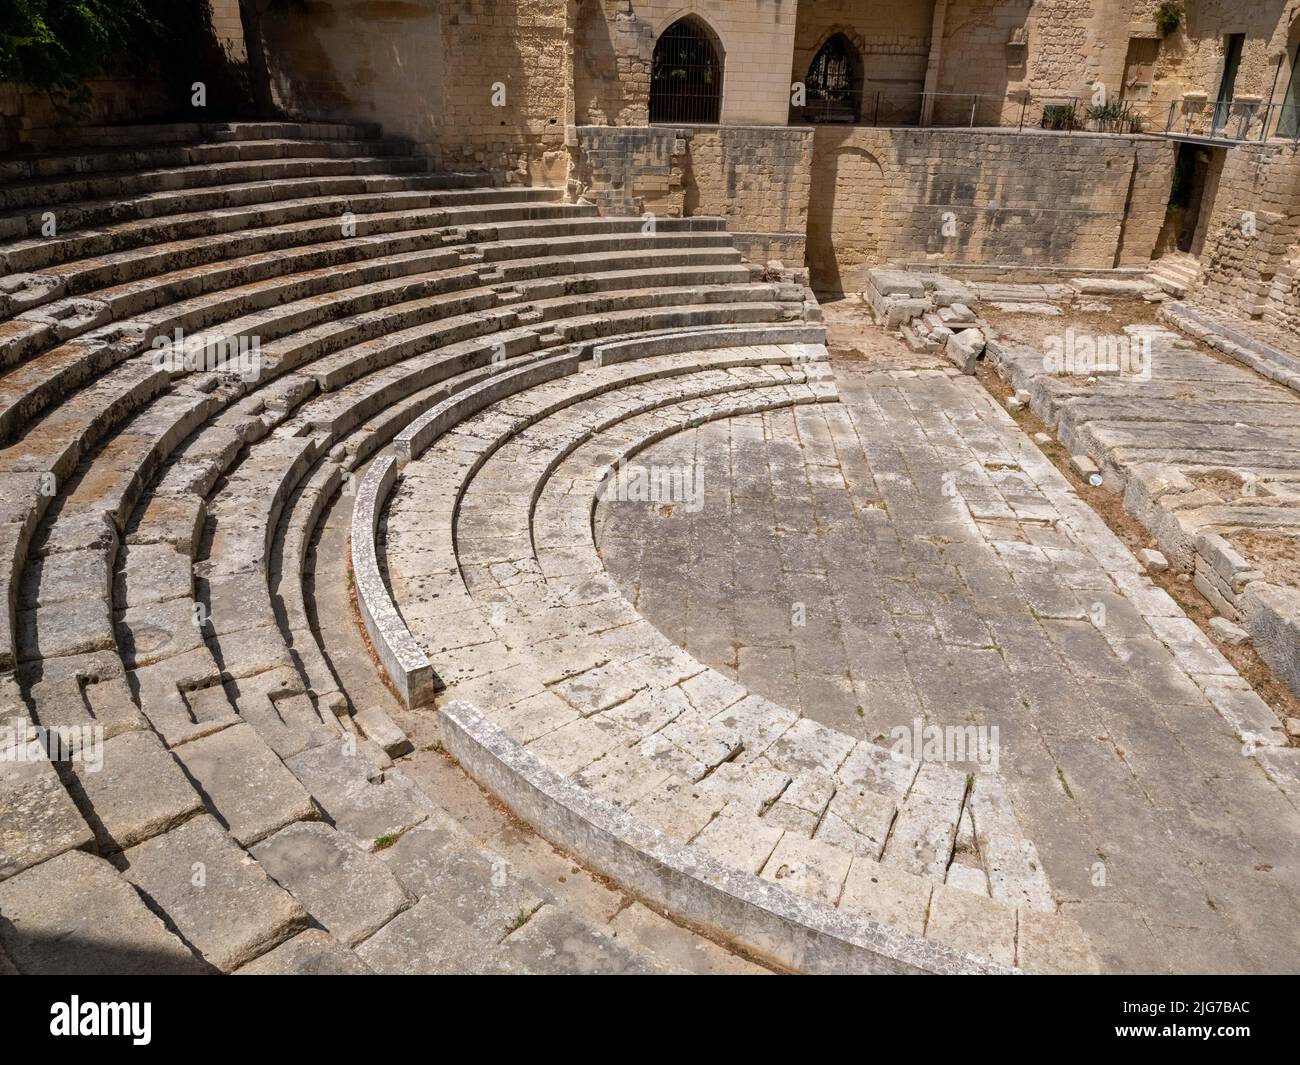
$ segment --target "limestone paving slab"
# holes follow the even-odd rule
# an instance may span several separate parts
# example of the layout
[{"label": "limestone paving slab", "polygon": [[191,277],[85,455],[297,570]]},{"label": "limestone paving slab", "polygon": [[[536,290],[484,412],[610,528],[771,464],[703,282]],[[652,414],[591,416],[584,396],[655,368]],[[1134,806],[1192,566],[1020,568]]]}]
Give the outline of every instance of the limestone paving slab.
[{"label": "limestone paving slab", "polygon": [[349,947],[378,930],[412,901],[380,858],[361,849],[336,830],[322,823],[299,822],[286,827],[249,850],[269,876],[291,893],[334,938]]},{"label": "limestone paving slab", "polygon": [[70,850],[86,850],[94,847],[95,834],[67,792],[54,766],[45,756],[43,750],[31,752],[32,757],[20,759],[12,745],[7,745],[0,760],[0,823],[0,878],[7,877]]},{"label": "limestone paving slab", "polygon": [[83,808],[94,827],[100,852],[105,854],[129,848],[169,829],[203,810],[203,801],[176,760],[152,732],[130,731],[108,740],[104,744],[102,766],[93,770],[76,763],[69,769],[75,780],[73,794],[83,802]]},{"label": "limestone paving slab", "polygon": [[[621,588],[670,639],[690,647],[698,626],[730,633],[724,645],[700,642],[705,662],[733,677],[747,644],[793,646],[792,665],[827,659],[827,645],[845,647],[834,656],[849,682],[829,699],[801,675],[793,689],[819,695],[804,709],[854,735],[885,738],[920,712],[922,724],[999,726],[1001,762],[997,777],[978,771],[969,803],[976,816],[974,833],[940,837],[938,872],[1018,906],[1021,914],[1050,912],[1062,899],[1104,897],[1109,908],[1079,907],[1110,965],[1125,951],[1122,927],[1156,927],[1172,953],[1177,934],[1160,914],[1166,891],[1153,867],[1164,865],[1196,880],[1209,852],[1202,817],[1168,800],[1178,787],[1141,749],[1185,745],[1200,773],[1219,775],[1211,791],[1215,818],[1265,865],[1287,853],[1275,870],[1294,864],[1298,838],[1293,806],[1242,753],[1235,736],[1252,719],[1266,737],[1279,735],[1240,679],[1170,600],[1141,576],[1140,565],[1072,494],[1035,447],[975,384],[961,385],[946,373],[869,372],[837,363],[842,406],[802,410],[804,422],[776,413],[734,421],[722,463],[697,427],[675,453],[664,440],[638,457],[645,464],[693,468],[714,479],[699,515],[668,518],[648,507],[606,501],[597,508],[596,528]],[[1106,750],[1117,770],[1149,773],[1155,809],[1135,791],[1105,793],[1089,786],[1055,752],[1061,743],[1088,746],[1107,733],[1099,718],[1111,704],[1123,715],[1150,705],[1166,708],[1157,733],[1125,735],[1126,751]],[[1215,933],[1243,945],[1245,965],[1277,965],[1273,944],[1258,931],[1270,913],[1243,902],[1250,890],[1241,883],[1236,912],[1214,914]],[[1129,864],[1107,892],[1088,881],[1100,851],[1114,874],[1118,852],[1148,834],[1119,828],[1138,815],[1164,825],[1174,845]],[[841,814],[846,808],[838,790],[817,829],[817,839],[861,848]],[[763,565],[772,565],[765,593],[776,601],[767,618],[736,599]],[[938,577],[965,616],[981,618],[983,635],[965,636],[930,589]],[[911,784],[894,791],[875,785],[873,797],[895,796],[874,817],[889,832]],[[796,592],[794,573],[834,574],[830,591]],[[749,676],[759,694],[785,701],[780,674]],[[712,562],[719,524],[733,530],[726,568]],[[852,500],[841,500],[819,469],[843,468]],[[1009,501],[996,527],[980,516],[985,500]],[[1226,881],[1272,880],[1247,864]],[[813,516],[814,539],[798,535],[804,512]],[[684,559],[674,571],[637,560]],[[794,603],[804,604],[804,626],[790,623]],[[775,544],[777,559],[764,564],[764,543]],[[968,878],[968,854],[986,875]],[[1136,961],[1144,937],[1135,932],[1130,944]],[[882,869],[899,839],[889,833]],[[1052,623],[1044,613],[1079,619]],[[767,451],[754,470],[754,447]],[[1015,812],[1005,823],[994,809]]]},{"label": "limestone paving slab", "polygon": [[217,969],[228,973],[305,928],[308,916],[300,904],[266,875],[265,871],[227,835],[214,818],[202,815],[166,833],[124,852],[125,877],[161,910],[185,940]]},{"label": "limestone paving slab", "polygon": [[212,970],[156,916],[124,876],[104,860],[81,852],[68,852],[0,883],[0,945],[19,973],[33,975],[104,975],[192,974]]},{"label": "limestone paving slab", "polygon": [[307,791],[247,723],[240,723],[208,736],[193,740],[173,748],[175,754],[237,842],[248,847],[293,821],[316,819],[317,812]]},{"label": "limestone paving slab", "polygon": [[318,929],[308,929],[236,970],[236,975],[303,976],[324,976],[333,975],[354,976],[371,974],[371,970],[351,951],[327,933]]}]

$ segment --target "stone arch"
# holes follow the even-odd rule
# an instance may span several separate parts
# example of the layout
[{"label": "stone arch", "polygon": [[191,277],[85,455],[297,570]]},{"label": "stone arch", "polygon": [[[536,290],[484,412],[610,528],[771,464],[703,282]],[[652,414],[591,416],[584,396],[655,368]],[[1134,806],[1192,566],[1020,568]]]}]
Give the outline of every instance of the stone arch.
[{"label": "stone arch", "polygon": [[725,78],[725,51],[720,37],[709,23],[697,12],[691,11],[668,23],[656,37],[651,66],[650,122],[714,124],[721,120]]},{"label": "stone arch", "polygon": [[849,31],[837,30],[823,35],[816,48],[804,76],[807,101],[805,116],[807,121],[856,123],[860,120],[865,67],[865,48],[861,37]]},{"label": "stone arch", "polygon": [[842,36],[853,46],[859,57],[865,57],[868,50],[866,39],[858,30],[849,24],[841,23],[835,23],[824,30],[816,40],[811,52],[814,57],[833,37]]},{"label": "stone arch", "polygon": [[884,187],[883,167],[873,153],[842,141],[838,143],[819,143],[814,158],[813,185],[820,193],[811,198],[808,219],[807,257],[814,287],[820,292],[835,294],[862,290],[865,269],[879,261],[881,216]]}]

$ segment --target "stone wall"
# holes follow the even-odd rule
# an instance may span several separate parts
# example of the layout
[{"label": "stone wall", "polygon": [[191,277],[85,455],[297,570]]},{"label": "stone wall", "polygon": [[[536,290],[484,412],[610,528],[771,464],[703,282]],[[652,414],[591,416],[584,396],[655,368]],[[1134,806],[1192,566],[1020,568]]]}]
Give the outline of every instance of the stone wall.
[{"label": "stone wall", "polygon": [[171,113],[177,106],[166,85],[159,78],[106,75],[88,82],[89,98],[73,111],[59,110],[45,89],[21,83],[0,82],[0,152],[22,149],[49,150],[69,144],[69,128],[143,122]]},{"label": "stone wall", "polygon": [[640,216],[647,213],[670,217],[685,217],[683,175],[689,132],[657,127],[583,126],[576,130],[572,191],[575,196],[596,204],[604,215]]},{"label": "stone wall", "polygon": [[246,63],[247,55],[243,26],[239,8],[239,0],[209,0],[212,14],[212,25],[214,34],[219,45],[232,62]]},{"label": "stone wall", "polygon": [[691,12],[704,20],[718,37],[724,53],[724,82],[721,121],[725,124],[782,123],[787,119],[790,93],[789,73],[795,33],[797,0],[625,0],[620,6],[628,8],[649,27],[647,60],[653,56],[653,41],[677,19]]},{"label": "stone wall", "polygon": [[562,0],[459,0],[443,19],[445,102],[439,141],[443,160],[448,163],[471,162],[496,168],[504,158],[521,180],[551,184],[562,183],[567,173],[568,156],[564,149],[564,131],[571,118],[572,49],[569,18],[571,5]]},{"label": "stone wall", "polygon": [[1201,259],[1204,275],[1194,300],[1201,305],[1240,316],[1256,318],[1300,336],[1300,150],[1282,145],[1245,145],[1226,150]]},{"label": "stone wall", "polygon": [[349,0],[314,0],[305,6],[281,5],[263,15],[262,27],[278,105],[296,117],[380,122],[389,133],[408,137],[424,145],[433,147],[450,101],[445,98],[443,63],[444,47],[437,0],[365,4]]},{"label": "stone wall", "polygon": [[757,262],[777,258],[795,267],[806,262],[822,292],[858,290],[866,267],[882,263],[962,263],[1091,267],[1140,266],[1150,261],[1165,214],[1175,152],[1171,144],[1149,138],[990,131],[900,130],[824,126],[816,127],[625,128],[584,126],[577,130],[574,191],[610,214],[720,215]]},{"label": "stone wall", "polygon": [[805,82],[810,65],[825,42],[836,33],[842,33],[855,47],[862,60],[862,92],[868,99],[878,92],[901,104],[924,91],[935,0],[901,0],[889,5],[876,0],[820,0],[799,5],[791,82]]},{"label": "stone wall", "polygon": [[580,125],[612,125],[643,126],[647,124],[651,65],[655,38],[653,25],[637,16],[631,5],[621,0],[579,0],[574,10],[574,121]]},{"label": "stone wall", "polygon": [[[1187,16],[1182,29],[1164,40],[1156,70],[1155,94],[1162,99],[1172,99],[1186,92],[1205,92],[1212,102],[1216,97],[1224,69],[1224,36],[1239,33],[1246,34],[1236,86],[1236,96],[1258,96],[1267,100],[1273,89],[1279,61],[1286,51],[1287,27],[1300,13],[1298,0],[1198,0],[1187,4]],[[1134,19],[1147,12],[1153,22],[1158,0],[1135,0]]]},{"label": "stone wall", "polygon": [[791,266],[803,265],[811,182],[813,131],[807,128],[765,127],[615,127],[593,126],[577,128],[574,158],[574,194],[598,205],[605,214],[641,215],[648,213],[672,217],[705,215],[722,217],[748,257],[760,262],[779,259]]},{"label": "stone wall", "polygon": [[571,16],[578,6],[568,0],[314,0],[302,8],[287,6],[265,16],[264,29],[280,104],[295,115],[380,122],[387,132],[415,140],[441,167],[481,167],[538,183],[562,183],[567,173],[564,131],[571,122],[572,44]]},{"label": "stone wall", "polygon": [[730,231],[752,246],[788,248],[781,254],[768,257],[794,259],[789,265],[802,265],[802,247],[795,258],[795,245],[801,243],[807,228],[812,176],[814,130],[804,127],[725,127],[692,130],[685,165],[684,202],[687,215],[703,214],[724,217]]},{"label": "stone wall", "polygon": [[1144,138],[989,131],[896,130],[819,127],[816,133],[813,172],[814,195],[808,231],[808,260],[816,285],[824,291],[859,290],[865,266],[880,263],[955,263],[1063,265],[1098,268],[1144,264],[1150,259],[1167,203],[1174,151],[1169,144]]}]

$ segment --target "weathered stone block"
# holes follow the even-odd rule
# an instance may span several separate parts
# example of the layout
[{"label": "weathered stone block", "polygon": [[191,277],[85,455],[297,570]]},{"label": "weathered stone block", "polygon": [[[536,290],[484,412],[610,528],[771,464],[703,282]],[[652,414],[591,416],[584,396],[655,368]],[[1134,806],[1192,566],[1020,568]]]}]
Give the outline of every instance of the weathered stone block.
[{"label": "weathered stone block", "polygon": [[131,847],[176,825],[203,809],[203,802],[171,754],[167,752],[153,732],[132,730],[105,742],[102,769],[91,771],[81,764],[73,764],[71,773],[96,833],[101,852],[109,853]]},{"label": "weathered stone block", "polygon": [[107,976],[192,974],[211,970],[154,914],[127,881],[104,860],[79,852],[69,852],[0,883],[0,946],[20,973],[32,975],[100,975]]},{"label": "weathered stone block", "polygon": [[317,813],[308,793],[250,725],[241,723],[210,735],[193,740],[174,748],[174,752],[203,791],[214,810],[226,824],[231,834],[241,845],[248,846],[294,821],[316,819]]},{"label": "weathered stone block", "polygon": [[320,823],[299,822],[288,826],[251,850],[268,874],[297,898],[312,916],[343,944],[351,946],[372,934],[408,905],[409,898],[381,858],[362,850],[334,828]]},{"label": "weathered stone block", "polygon": [[228,973],[304,928],[307,918],[302,906],[268,877],[210,816],[200,816],[164,834],[124,852],[126,877],[163,911],[182,936],[210,963]]},{"label": "weathered stone block", "polygon": [[977,361],[983,355],[986,345],[986,339],[982,331],[974,327],[954,334],[948,338],[944,348],[944,355],[965,374],[974,374]]},{"label": "weathered stone block", "polygon": [[[34,734],[29,732],[30,724],[24,716],[16,726],[6,719],[0,732],[0,878],[8,877],[71,849],[91,849],[94,845],[94,834],[72,800]],[[13,737],[5,735],[13,728],[20,734]]]}]

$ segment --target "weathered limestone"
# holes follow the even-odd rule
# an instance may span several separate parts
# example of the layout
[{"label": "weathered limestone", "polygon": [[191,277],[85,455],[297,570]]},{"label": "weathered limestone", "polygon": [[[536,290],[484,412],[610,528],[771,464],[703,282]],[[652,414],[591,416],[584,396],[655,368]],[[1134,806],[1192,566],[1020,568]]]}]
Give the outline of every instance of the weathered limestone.
[{"label": "weathered limestone", "polygon": [[381,507],[398,476],[397,458],[389,457],[372,466],[360,488],[358,503],[354,511],[353,540],[353,571],[357,584],[357,602],[373,646],[407,706],[413,708],[431,703],[436,685],[432,665],[410,635],[387,593],[374,547],[374,539]]},{"label": "weathered limestone", "polygon": [[174,753],[226,826],[232,837],[243,846],[248,847],[294,821],[314,819],[317,815],[310,796],[249,725],[241,723],[177,746]]},{"label": "weathered limestone", "polygon": [[167,830],[203,810],[203,800],[187,779],[181,767],[152,732],[132,731],[110,739],[104,745],[102,768],[92,772],[74,764],[75,785],[70,785],[73,796],[80,801],[95,830],[101,854],[126,849]]},{"label": "weathered limestone", "polygon": [[[1162,310],[1164,320],[1222,350],[1266,378],[1207,355],[1178,334],[1144,325],[1125,326],[1128,336],[1144,335],[1150,344],[1144,363],[1118,378],[1057,376],[1045,371],[1042,354],[996,345],[998,369],[1017,387],[1030,392],[1034,406],[1092,475],[1123,494],[1125,508],[1150,530],[1168,567],[1190,576],[1193,584],[1228,624],[1243,627],[1266,662],[1292,688],[1299,691],[1295,632],[1300,620],[1283,560],[1300,529],[1300,513],[1297,509],[1294,429],[1300,410],[1288,391],[1290,370],[1263,352],[1248,353],[1249,336],[1182,303]],[[1235,641],[1241,637],[1220,625],[1221,633]]]},{"label": "weathered limestone", "polygon": [[945,355],[963,374],[974,374],[975,364],[982,357],[986,344],[985,337],[981,330],[973,328],[949,335],[943,350]]},{"label": "weathered limestone", "polygon": [[361,962],[355,953],[340,944],[327,933],[317,929],[308,929],[237,970],[237,975],[312,976],[335,975],[353,976],[370,974],[371,970]]},{"label": "weathered limestone", "polygon": [[766,893],[757,877],[744,878],[638,824],[631,817],[567,784],[464,703],[452,703],[441,710],[452,751],[471,773],[549,837],[569,847],[584,839],[584,856],[601,868],[635,884],[645,898],[671,907],[686,918],[719,927],[757,951],[782,963],[806,971],[991,971],[973,959],[874,923],[850,921],[823,904],[805,901],[790,893]]},{"label": "weathered limestone", "polygon": [[123,853],[126,877],[157,907],[165,912],[182,937],[206,960],[223,972],[231,971],[306,927],[306,915],[301,905],[279,887],[226,834],[213,818],[202,816]]},{"label": "weathered limestone", "polygon": [[21,760],[12,745],[6,745],[0,763],[0,868],[0,877],[7,877],[73,849],[89,849],[94,845],[95,835],[64,788],[53,766],[39,749]]},{"label": "weathered limestone", "polygon": [[[16,704],[42,722],[100,723],[108,734],[103,775],[46,767],[13,788],[24,816],[34,795],[45,823],[0,864],[0,894],[37,873],[93,862],[106,927],[146,943],[155,932],[140,915],[162,914],[180,960],[199,968],[245,972],[698,970],[687,953],[631,943],[607,925],[616,908],[569,883],[572,864],[493,821],[472,787],[456,794],[475,824],[496,824],[490,847],[441,812],[436,788],[465,780],[435,752],[441,740],[428,715],[408,713],[435,667],[454,695],[475,697],[508,734],[514,779],[499,777],[499,794],[521,795],[520,783],[559,780],[539,772],[543,757],[568,774],[556,806],[523,787],[524,800],[568,827],[567,850],[613,856],[616,883],[663,885],[662,855],[677,863],[659,904],[711,927],[747,929],[760,955],[800,969],[989,967],[945,950],[972,929],[939,919],[925,926],[935,884],[988,904],[992,932],[971,942],[1013,967],[1027,958],[1007,953],[996,929],[1043,909],[1047,887],[1005,799],[961,773],[932,789],[915,761],[800,715],[709,669],[653,630],[603,570],[591,527],[609,466],[699,424],[834,404],[819,314],[799,279],[759,280],[715,219],[665,220],[655,235],[539,190],[491,190],[419,172],[400,153],[346,145],[222,154],[200,150],[175,162],[181,173],[114,184],[107,171],[45,183],[51,197],[120,194],[116,208],[88,199],[62,220],[60,237],[4,248],[6,269],[30,276],[2,285],[9,315],[25,315],[1,350],[0,457]],[[353,573],[360,607],[385,596],[429,673],[405,684],[406,707],[379,684],[352,620],[343,561],[363,559]],[[253,373],[158,363],[152,342],[177,328],[261,340]],[[928,277],[918,295],[929,336],[974,324],[971,288]],[[1044,967],[1091,965],[1070,920],[1044,921]],[[887,859],[889,825],[926,853],[916,875],[897,873]],[[1227,680],[1223,667],[1183,633],[1167,633],[1188,660]],[[22,972],[58,965],[0,944]],[[832,461],[818,475],[824,488],[859,474]],[[981,803],[987,838],[976,839],[962,802]],[[339,235],[338,216],[355,211],[358,237]],[[122,865],[106,882],[96,849]],[[1231,697],[1244,721],[1259,709]]]},{"label": "weathered limestone", "polygon": [[[566,726],[558,728],[544,741],[532,744],[534,750],[563,772],[571,773],[594,758],[592,773],[578,772],[574,778],[599,786],[604,794],[619,801],[626,783],[621,774],[630,772],[641,797],[630,804],[631,813],[681,838],[689,838],[699,832],[698,845],[724,855],[744,868],[752,864],[751,873],[769,862],[768,857],[781,832],[775,814],[769,824],[779,835],[769,837],[771,843],[764,854],[724,845],[725,834],[712,827],[729,818],[728,823],[744,826],[744,819],[724,811],[717,820],[712,820],[718,808],[718,799],[706,799],[698,787],[691,787],[690,782],[708,773],[714,741],[693,724],[687,731],[682,728],[690,715],[688,699],[675,709],[670,704],[648,699],[637,711],[626,710],[643,699],[636,685],[622,690],[610,683],[617,678],[614,673],[594,684],[595,675],[602,667],[597,662],[591,682],[575,676],[574,682],[557,677],[556,689],[580,711],[596,719],[607,714],[613,728],[602,729],[583,719],[573,720]],[[492,679],[510,675],[513,667],[489,675],[477,689],[474,681],[450,685],[457,695],[474,691],[491,700],[525,699],[535,701],[540,695],[530,695],[528,688]],[[658,729],[653,747],[646,746],[642,758],[630,760],[615,755],[609,744],[630,727],[641,727],[642,722]],[[534,451],[521,463],[505,457],[515,446],[508,443],[502,450],[501,473],[497,474],[498,461],[494,455],[487,466],[478,467],[471,461],[470,468],[479,468],[498,494],[505,492],[510,482],[500,480],[510,470],[521,470],[526,477],[531,463],[543,459]],[[473,525],[460,528],[461,546],[460,564],[471,574],[478,572],[477,557],[481,535]],[[544,495],[536,513],[540,528],[548,530],[579,530],[580,526],[552,514]],[[789,794],[789,802],[778,802],[774,810],[787,806],[793,816],[804,812],[801,804],[809,802],[808,811],[816,826],[817,797],[811,789],[805,799],[797,788]],[[813,848],[846,868],[854,852],[818,842]],[[674,783],[670,775],[666,784],[656,785],[653,778],[646,775],[646,768],[662,762],[661,772],[685,774]],[[476,480],[461,502],[462,521],[465,515],[477,515],[479,504],[475,497]],[[417,485],[425,484],[425,464],[423,460],[407,465],[405,474],[417,476]],[[565,420],[553,415],[555,435],[561,440],[579,435],[561,427]],[[425,510],[417,516],[421,524],[444,528],[442,521]],[[552,550],[550,538],[542,539],[535,529],[534,536],[540,557]],[[720,731],[716,742],[722,758],[738,748],[725,741]],[[498,517],[492,526],[494,532],[507,538],[503,543],[512,543],[514,539]],[[817,890],[820,879],[810,876],[798,881],[801,890]],[[536,496],[536,491],[520,487],[512,494],[525,501]],[[390,556],[390,567],[399,586],[405,581],[400,567],[392,571],[393,561]],[[473,437],[459,436],[455,446],[462,449]],[[484,555],[483,559],[518,557],[494,552]],[[635,675],[623,668],[617,675],[631,681]],[[723,708],[744,694],[742,690],[721,704]],[[569,484],[574,476],[565,474],[558,483]],[[559,389],[562,383],[558,381],[544,387],[551,390]],[[773,875],[788,863],[772,864]],[[451,606],[452,611],[463,615],[464,606]],[[582,403],[574,404],[573,416],[582,410]],[[491,544],[483,539],[482,548],[493,552]],[[526,581],[517,585],[521,592],[530,586]],[[545,460],[545,468],[554,468],[554,460]],[[788,755],[774,751],[775,757],[784,760]],[[754,838],[761,842],[763,829],[759,829]],[[608,769],[595,769],[606,764],[607,757],[611,763]],[[689,676],[691,671],[685,668],[678,676]],[[518,679],[525,680],[529,674],[521,672]],[[798,845],[792,836],[789,848]],[[791,748],[788,758],[798,757]],[[697,405],[696,410],[703,414],[705,409]],[[520,717],[521,723],[527,723],[528,717]],[[394,519],[390,517],[390,536]],[[701,784],[708,785],[706,775]],[[449,619],[458,615],[443,615]]]},{"label": "weathered limestone", "polygon": [[0,946],[20,973],[36,975],[73,975],[190,974],[209,970],[143,901],[127,881],[104,860],[74,851],[53,859],[0,883],[0,910],[6,917],[0,924]]},{"label": "weathered limestone", "polygon": [[335,830],[323,824],[300,823],[288,826],[250,851],[270,876],[294,895],[337,941],[351,947],[380,929],[409,904],[409,899],[383,861],[356,846]]}]

